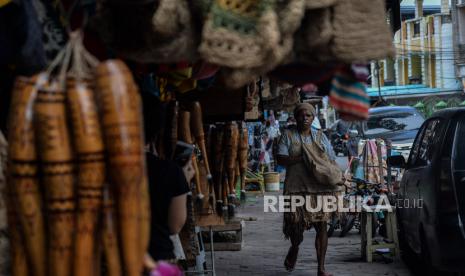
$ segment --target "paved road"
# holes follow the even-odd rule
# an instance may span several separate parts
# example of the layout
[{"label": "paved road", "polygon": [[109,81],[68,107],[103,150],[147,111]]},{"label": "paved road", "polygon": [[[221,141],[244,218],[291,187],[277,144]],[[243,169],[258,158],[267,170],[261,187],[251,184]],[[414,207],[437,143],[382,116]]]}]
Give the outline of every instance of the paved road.
[{"label": "paved road", "polygon": [[[301,247],[298,263],[294,272],[288,273],[284,270],[283,262],[290,243],[284,239],[281,231],[282,223],[282,215],[275,213],[263,213],[263,200],[261,196],[256,198],[248,199],[248,203],[238,211],[238,217],[246,218],[251,217],[257,218],[257,221],[246,221],[243,233],[243,247],[241,251],[231,252],[216,252],[216,265],[217,275],[316,275],[317,268],[314,244],[315,233],[313,229],[305,233],[305,239]],[[374,263],[369,264],[362,261],[360,257],[360,235],[354,230],[344,238],[334,237],[330,238],[327,259],[326,270],[336,276],[362,275],[366,276],[377,275],[411,275],[409,271],[401,261],[386,264],[382,258],[378,257]]]}]

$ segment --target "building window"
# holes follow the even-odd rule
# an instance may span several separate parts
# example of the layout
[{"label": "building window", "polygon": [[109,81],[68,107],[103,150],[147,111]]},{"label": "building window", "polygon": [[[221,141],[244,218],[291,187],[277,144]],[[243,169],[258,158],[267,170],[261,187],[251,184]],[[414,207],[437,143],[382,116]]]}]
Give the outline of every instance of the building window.
[{"label": "building window", "polygon": [[411,63],[411,69],[409,79],[409,84],[421,84],[422,82],[422,73],[421,56],[419,55],[412,55],[410,59]]},{"label": "building window", "polygon": [[458,16],[457,17],[458,21],[459,35],[459,40],[460,44],[465,44],[465,7],[459,7],[458,9],[457,7],[457,12]]},{"label": "building window", "polygon": [[415,38],[420,37],[420,22],[414,22],[413,25],[413,37]]}]

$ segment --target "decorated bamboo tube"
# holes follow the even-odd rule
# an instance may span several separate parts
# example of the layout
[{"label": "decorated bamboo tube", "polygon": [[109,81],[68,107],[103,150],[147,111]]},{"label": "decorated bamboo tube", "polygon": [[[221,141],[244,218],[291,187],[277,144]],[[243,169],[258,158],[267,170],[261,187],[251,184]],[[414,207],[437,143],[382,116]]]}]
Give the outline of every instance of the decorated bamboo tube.
[{"label": "decorated bamboo tube", "polygon": [[223,199],[223,178],[224,158],[223,147],[224,137],[224,133],[223,128],[217,127],[215,131],[214,140],[214,150],[213,148],[214,156],[214,162],[215,180],[214,182],[216,186],[215,188],[217,203],[217,211],[222,210],[224,202]]},{"label": "decorated bamboo tube", "polygon": [[[212,154],[212,147],[213,127],[209,126],[205,141],[206,147],[206,155],[209,161],[213,159]],[[209,200],[213,208],[217,208],[215,207],[217,196],[216,198],[216,193],[215,189],[216,189],[214,181],[213,172],[212,174],[211,169],[210,167],[211,178],[210,176],[209,183],[209,195],[210,193]]]},{"label": "decorated bamboo tube", "polygon": [[[142,268],[142,261],[147,246],[141,247],[141,232],[147,226],[141,225],[141,212],[149,212],[149,210],[142,210],[142,199],[141,191],[146,188],[140,187],[148,183],[146,179],[145,159],[143,147],[141,100],[136,86],[129,70],[123,62],[118,60],[110,60],[100,64],[97,68],[97,104],[101,113],[101,123],[103,128],[104,140],[108,157],[109,182],[115,193],[118,227],[118,231],[123,262],[123,275],[133,276],[140,275]],[[145,220],[144,224],[150,222]]]},{"label": "decorated bamboo tube", "polygon": [[96,104],[94,100],[94,95],[93,88],[88,81],[77,81],[73,79],[68,79],[68,104],[70,112],[73,132],[74,147],[77,160],[77,191],[78,197],[77,230],[75,238],[74,272],[74,276],[85,276],[95,274],[98,256],[95,255],[96,249],[97,226],[102,202],[103,185],[105,180],[105,170],[104,147]]},{"label": "decorated bamboo tube", "polygon": [[214,191],[212,178],[212,174],[210,168],[208,156],[206,148],[205,133],[204,133],[202,112],[201,107],[199,102],[194,102],[190,105],[191,119],[191,127],[196,143],[199,147],[203,158],[203,163],[205,167],[207,180],[208,180],[208,185],[206,191],[204,191],[208,193],[209,202],[215,198],[213,191]]},{"label": "decorated bamboo tube", "polygon": [[191,128],[195,138],[196,142],[200,149],[202,154],[206,169],[208,178],[211,179],[212,175],[211,174],[206,147],[205,136],[203,125],[202,112],[201,107],[199,102],[193,102],[190,107],[191,117]]},{"label": "decorated bamboo tube", "polygon": [[239,181],[241,176],[240,171],[240,167],[239,160],[236,161],[235,172],[235,183],[237,183],[238,179]]},{"label": "decorated bamboo tube", "polygon": [[[150,230],[151,212],[150,214],[151,207],[148,178],[144,177],[143,182],[141,186],[141,200],[140,202],[141,206],[141,210],[139,218],[140,224],[140,238],[141,248],[143,249],[142,253],[145,254],[148,249],[150,238]],[[142,259],[144,256],[142,254]]]},{"label": "decorated bamboo tube", "polygon": [[18,220],[21,224],[24,235],[25,250],[31,269],[35,275],[46,275],[46,267],[45,260],[46,254],[44,220],[42,212],[42,201],[39,183],[38,164],[35,140],[33,120],[32,114],[37,93],[36,82],[42,81],[44,76],[40,76],[32,78],[20,77],[16,79],[12,96],[11,111],[9,117],[9,135],[8,139],[10,142],[8,151],[9,161],[9,184],[17,198],[16,204]]},{"label": "decorated bamboo tube", "polygon": [[229,187],[228,176],[226,172],[224,171],[223,170],[222,181],[222,197],[224,204],[224,206],[228,205],[230,203],[229,200],[228,196],[229,194]]},{"label": "decorated bamboo tube", "polygon": [[[178,125],[179,129],[179,133],[178,133],[180,140],[189,144],[193,144],[191,131],[190,126],[190,120],[191,116],[190,112],[186,111],[183,111],[179,112],[179,123]],[[201,200],[204,198],[201,188],[200,178],[198,166],[197,159],[195,155],[193,155],[192,160],[193,167],[195,171],[194,182],[195,185],[197,198]]]},{"label": "decorated bamboo tube", "polygon": [[225,146],[226,144],[226,165],[228,177],[229,189],[229,196],[233,198],[235,197],[235,169],[237,157],[239,140],[239,134],[238,127],[236,123],[232,122],[227,125],[226,135],[225,140],[226,138]]},{"label": "decorated bamboo tube", "polygon": [[9,236],[10,262],[11,267],[9,273],[13,276],[28,276],[28,265],[24,241],[22,237],[21,224],[18,219],[17,208],[14,203],[18,200],[15,191],[12,186],[10,181],[7,182],[7,171],[6,169],[7,165],[8,145],[1,131],[0,132],[0,179],[1,195],[6,208],[6,216]]},{"label": "decorated bamboo tube", "polygon": [[247,127],[243,126],[240,133],[239,149],[238,158],[240,171],[240,175],[241,181],[240,179],[241,187],[241,193],[245,193],[245,181],[247,169],[248,153],[248,132]]},{"label": "decorated bamboo tube", "polygon": [[42,178],[45,194],[45,207],[47,214],[48,238],[49,243],[47,256],[49,275],[63,276],[71,275],[72,269],[73,245],[75,229],[75,202],[73,154],[67,122],[66,101],[66,93],[59,87],[58,82],[53,81],[39,88],[34,107],[34,115],[35,133],[37,138],[38,154],[41,162]]},{"label": "decorated bamboo tube", "polygon": [[102,220],[102,226],[101,237],[103,249],[103,253],[105,256],[107,271],[108,271],[107,275],[118,276],[122,276],[122,266],[120,260],[120,253],[118,243],[118,238],[115,221],[116,217],[115,210],[115,206],[112,194],[109,190],[108,185],[105,185],[103,197]]},{"label": "decorated bamboo tube", "polygon": [[11,262],[11,276],[29,276],[29,268],[26,256],[25,240],[23,238],[21,231],[22,230],[14,202],[16,201],[16,195],[13,191],[12,187],[7,186],[4,197],[7,209],[7,213],[8,229],[10,246]]}]

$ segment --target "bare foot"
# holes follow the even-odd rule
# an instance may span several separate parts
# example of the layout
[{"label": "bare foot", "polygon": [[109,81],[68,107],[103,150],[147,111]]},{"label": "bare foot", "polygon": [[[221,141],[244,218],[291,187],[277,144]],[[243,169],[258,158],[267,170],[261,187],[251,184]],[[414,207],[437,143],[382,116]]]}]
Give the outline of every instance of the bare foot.
[{"label": "bare foot", "polygon": [[324,272],[325,271],[319,271],[318,274],[318,276],[334,276],[332,274]]},{"label": "bare foot", "polygon": [[288,253],[285,260],[284,265],[287,271],[290,272],[294,270],[297,259],[299,248],[297,247],[291,246],[289,249]]}]

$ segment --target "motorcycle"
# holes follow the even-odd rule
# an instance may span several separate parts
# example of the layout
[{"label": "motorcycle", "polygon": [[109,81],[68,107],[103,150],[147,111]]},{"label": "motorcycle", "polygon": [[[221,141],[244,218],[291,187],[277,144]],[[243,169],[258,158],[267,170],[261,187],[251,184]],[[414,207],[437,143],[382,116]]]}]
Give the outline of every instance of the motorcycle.
[{"label": "motorcycle", "polygon": [[348,140],[348,134],[340,135],[342,134],[337,133],[333,133],[331,136],[331,143],[334,151],[337,157],[341,152],[344,155],[342,156],[347,156],[348,152],[347,142]]},{"label": "motorcycle", "polygon": [[[363,197],[363,202],[370,206],[378,204],[380,198],[384,195],[390,195],[386,185],[379,183],[373,183],[360,179],[354,178],[348,181],[355,184],[355,189],[352,195],[357,195]],[[387,235],[385,221],[385,214],[381,211],[374,213],[377,215],[373,216],[372,230],[373,236],[377,233],[385,238]],[[359,213],[357,219],[360,221]],[[351,226],[349,224],[348,228]],[[360,227],[358,230],[360,231]]]},{"label": "motorcycle", "polygon": [[[379,198],[383,195],[389,193],[385,185],[378,183],[373,183],[357,178],[353,178],[347,181],[354,184],[350,187],[346,187],[346,192],[344,199],[349,203],[350,198],[354,196],[361,196],[364,202],[369,206],[378,204]],[[328,225],[328,235],[329,237],[333,235],[335,230],[341,229],[339,237],[344,237],[354,228],[360,231],[360,213],[352,213],[342,213],[338,215],[334,215]],[[373,227],[372,232],[374,236],[377,233],[386,238],[386,230],[384,212],[377,212],[375,216],[373,216]]]}]

